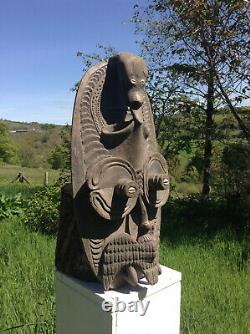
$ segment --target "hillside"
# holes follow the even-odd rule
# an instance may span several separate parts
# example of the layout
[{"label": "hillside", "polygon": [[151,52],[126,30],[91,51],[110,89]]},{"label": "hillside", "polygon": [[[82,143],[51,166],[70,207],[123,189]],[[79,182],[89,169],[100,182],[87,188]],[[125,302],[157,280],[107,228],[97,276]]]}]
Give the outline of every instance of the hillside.
[{"label": "hillside", "polygon": [[10,131],[16,130],[20,130],[20,129],[24,130],[33,131],[45,131],[49,129],[61,129],[65,126],[52,124],[47,123],[43,123],[43,124],[36,122],[23,122],[0,119],[1,122],[5,123],[8,127]]},{"label": "hillside", "polygon": [[30,123],[24,122],[20,122],[5,120],[1,120],[7,127],[10,134],[17,147],[18,155],[18,159],[17,163],[22,166],[29,167],[40,167],[47,168],[51,167],[48,159],[52,151],[58,146],[62,146],[62,138],[65,132],[69,132],[70,127],[66,126],[50,124],[42,124],[35,122]]}]

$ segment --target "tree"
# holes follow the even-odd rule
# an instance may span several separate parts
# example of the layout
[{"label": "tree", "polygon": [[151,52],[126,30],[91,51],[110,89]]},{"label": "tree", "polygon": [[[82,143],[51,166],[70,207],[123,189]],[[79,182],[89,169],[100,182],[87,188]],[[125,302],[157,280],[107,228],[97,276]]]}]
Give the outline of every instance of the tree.
[{"label": "tree", "polygon": [[63,169],[65,166],[66,159],[65,154],[64,148],[62,146],[56,145],[56,147],[52,150],[51,151],[48,158],[48,162],[50,163],[52,168],[55,169]]},{"label": "tree", "polygon": [[49,154],[48,161],[52,167],[53,169],[70,170],[71,168],[71,126],[67,125],[61,129],[60,135],[62,143],[61,145],[56,145],[54,149],[51,150]]},{"label": "tree", "polygon": [[152,0],[146,8],[142,9],[135,5],[136,11],[133,19],[137,25],[137,32],[142,34],[141,44],[144,55],[150,64],[156,78],[154,83],[162,85],[163,80],[167,81],[174,75],[176,81],[173,93],[176,102],[182,96],[190,98],[193,102],[197,101],[200,109],[204,111],[205,116],[204,125],[204,153],[203,176],[203,187],[202,192],[203,198],[208,198],[210,191],[212,152],[212,145],[214,137],[215,125],[213,118],[215,110],[222,104],[226,103],[236,119],[246,138],[249,139],[249,130],[239,116],[235,107],[237,103],[248,97],[247,87],[249,83],[249,60],[248,56],[249,46],[249,13],[249,5],[247,1],[237,0],[198,0],[194,1],[172,0]]},{"label": "tree", "polygon": [[18,161],[18,148],[13,141],[10,135],[7,127],[4,122],[1,122],[0,120],[0,161],[2,161],[6,163],[14,163]]},{"label": "tree", "polygon": [[240,143],[235,143],[230,145],[229,145],[224,148],[221,161],[222,165],[222,171],[224,182],[224,189],[226,198],[233,197],[239,198],[243,195],[244,197],[250,193],[250,149],[249,145],[244,144]]},{"label": "tree", "polygon": [[61,135],[62,144],[62,148],[64,156],[64,164],[63,168],[68,169],[66,170],[71,170],[71,126],[67,125],[61,130],[60,137]]}]

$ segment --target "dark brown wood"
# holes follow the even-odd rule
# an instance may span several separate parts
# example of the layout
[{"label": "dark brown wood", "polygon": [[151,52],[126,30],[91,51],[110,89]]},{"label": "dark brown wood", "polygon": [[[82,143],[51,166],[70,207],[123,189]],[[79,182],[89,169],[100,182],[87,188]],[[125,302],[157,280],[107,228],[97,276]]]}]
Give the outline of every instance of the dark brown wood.
[{"label": "dark brown wood", "polygon": [[105,290],[117,288],[127,283],[135,287],[144,275],[150,285],[158,282],[159,266],[159,244],[161,208],[167,200],[169,193],[169,181],[167,164],[163,156],[158,153],[150,103],[144,88],[147,77],[147,68],[143,59],[130,53],[121,53],[92,67],[82,79],[75,99],[72,133],[72,186],[68,185],[62,189],[61,215],[56,254],[56,268],[65,273],[84,280],[98,280],[102,282]]}]

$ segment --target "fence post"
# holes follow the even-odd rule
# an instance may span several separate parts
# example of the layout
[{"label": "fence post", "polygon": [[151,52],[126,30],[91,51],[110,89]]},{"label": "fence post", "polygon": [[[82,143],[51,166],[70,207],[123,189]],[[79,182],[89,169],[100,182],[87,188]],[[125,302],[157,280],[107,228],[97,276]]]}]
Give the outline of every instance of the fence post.
[{"label": "fence post", "polygon": [[45,172],[44,184],[47,185],[48,185],[49,181],[49,174],[46,170]]}]

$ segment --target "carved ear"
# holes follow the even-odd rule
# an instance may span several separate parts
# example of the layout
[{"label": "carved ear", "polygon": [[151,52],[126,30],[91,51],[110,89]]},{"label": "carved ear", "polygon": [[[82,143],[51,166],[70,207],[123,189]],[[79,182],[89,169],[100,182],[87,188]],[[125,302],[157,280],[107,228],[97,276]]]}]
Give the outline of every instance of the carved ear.
[{"label": "carved ear", "polygon": [[144,195],[147,202],[150,205],[157,208],[163,206],[166,202],[168,198],[169,194],[169,180],[167,163],[163,156],[158,152],[151,157],[145,165],[144,170]]}]

